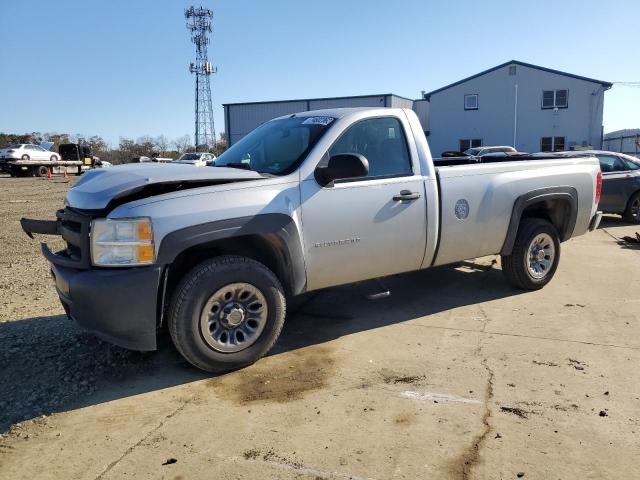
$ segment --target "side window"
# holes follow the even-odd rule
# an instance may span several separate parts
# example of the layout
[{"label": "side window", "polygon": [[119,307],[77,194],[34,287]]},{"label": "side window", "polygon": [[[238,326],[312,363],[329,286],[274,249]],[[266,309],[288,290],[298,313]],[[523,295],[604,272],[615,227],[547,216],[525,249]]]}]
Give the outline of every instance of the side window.
[{"label": "side window", "polygon": [[630,160],[625,160],[625,162],[629,170],[636,170],[640,169],[640,165]]},{"label": "side window", "polygon": [[369,161],[369,174],[366,178],[404,176],[413,175],[405,135],[399,120],[391,117],[367,119],[357,123],[348,128],[329,150],[329,156],[347,153],[353,153],[363,155]]},{"label": "side window", "polygon": [[624,163],[619,158],[615,156],[605,155],[598,155],[597,158],[599,159],[601,171],[604,173],[624,171],[628,169]]}]

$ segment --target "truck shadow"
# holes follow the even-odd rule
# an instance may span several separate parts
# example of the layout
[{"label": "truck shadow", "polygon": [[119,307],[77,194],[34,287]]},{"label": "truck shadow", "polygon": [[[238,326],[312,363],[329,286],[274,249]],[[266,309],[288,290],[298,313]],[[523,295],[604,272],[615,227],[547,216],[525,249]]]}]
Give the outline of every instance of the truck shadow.
[{"label": "truck shadow", "polygon": [[[620,217],[619,216],[604,216],[600,224],[599,229],[607,229],[607,233],[614,238],[618,246],[623,249],[634,250],[640,250],[640,225],[627,222]],[[618,230],[618,228],[623,228],[625,227],[633,227],[630,229]]]},{"label": "truck shadow", "polygon": [[[13,423],[59,412],[66,411],[193,382],[212,377],[188,365],[174,349],[165,335],[161,338],[159,351],[151,353],[132,352],[108,344],[80,331],[65,316],[57,315],[0,323],[0,432],[6,431]],[[396,324],[463,306],[521,294],[506,283],[500,270],[489,265],[465,262],[456,266],[448,266],[391,277],[383,280],[392,293],[390,297],[376,301],[367,300],[363,290],[370,289],[368,285],[352,285],[322,290],[297,299],[289,313],[284,330],[271,355],[280,354],[333,340],[340,337]]]}]

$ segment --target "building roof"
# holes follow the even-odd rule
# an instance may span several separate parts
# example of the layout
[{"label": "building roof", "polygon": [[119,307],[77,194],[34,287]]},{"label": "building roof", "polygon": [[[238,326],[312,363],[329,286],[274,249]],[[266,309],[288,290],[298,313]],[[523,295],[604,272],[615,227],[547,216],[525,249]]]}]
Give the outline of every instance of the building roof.
[{"label": "building roof", "polygon": [[458,85],[509,65],[518,65],[564,76],[589,82],[601,84],[603,87],[610,88],[614,85],[610,82],[599,80],[577,75],[561,71],[535,65],[515,60],[511,60],[509,61],[468,77],[430,92],[426,93],[424,97],[428,99],[431,95]]},{"label": "building roof", "polygon": [[640,135],[640,128],[635,128],[637,129],[623,129],[610,132],[604,134],[604,139],[611,139],[615,138],[619,139],[622,136],[631,136]]},{"label": "building roof", "polygon": [[409,98],[404,97],[391,93],[384,93],[382,94],[361,95],[349,96],[330,97],[312,98],[306,98],[283,100],[262,101],[254,102],[223,103],[223,106],[246,105],[280,103],[298,102],[315,101],[340,100],[347,99],[359,98],[378,97],[386,97],[390,96],[410,101],[414,100]]}]

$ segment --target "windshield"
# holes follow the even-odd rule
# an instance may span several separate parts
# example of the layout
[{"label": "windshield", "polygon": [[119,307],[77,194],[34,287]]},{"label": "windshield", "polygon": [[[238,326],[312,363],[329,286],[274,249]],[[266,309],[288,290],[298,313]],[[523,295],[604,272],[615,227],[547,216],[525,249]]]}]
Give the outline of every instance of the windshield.
[{"label": "windshield", "polygon": [[478,155],[480,153],[481,149],[477,148],[472,148],[463,152],[464,154],[472,156]]},{"label": "windshield", "polygon": [[186,153],[184,154],[175,161],[190,160],[197,160],[200,158],[200,154],[196,153]]},{"label": "windshield", "polygon": [[267,122],[253,131],[231,147],[215,160],[215,167],[231,166],[250,169],[262,173],[277,175],[284,175],[292,172],[316,143],[335,118],[329,117],[291,117],[284,119]]}]

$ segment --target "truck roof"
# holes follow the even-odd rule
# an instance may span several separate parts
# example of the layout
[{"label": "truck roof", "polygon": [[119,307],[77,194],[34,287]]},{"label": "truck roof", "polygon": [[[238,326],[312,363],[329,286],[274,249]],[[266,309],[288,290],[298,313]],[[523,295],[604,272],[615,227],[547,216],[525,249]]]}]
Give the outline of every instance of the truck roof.
[{"label": "truck roof", "polygon": [[288,118],[293,116],[300,117],[310,117],[323,116],[336,118],[336,119],[345,117],[351,114],[366,110],[382,110],[386,112],[393,110],[401,110],[397,108],[379,107],[351,107],[347,108],[337,108],[306,111],[284,115],[274,119],[279,119]]}]

